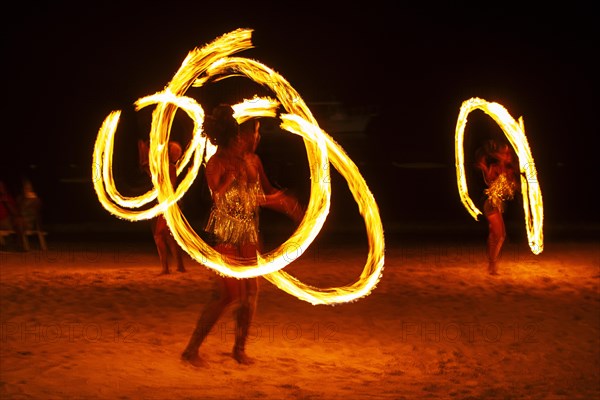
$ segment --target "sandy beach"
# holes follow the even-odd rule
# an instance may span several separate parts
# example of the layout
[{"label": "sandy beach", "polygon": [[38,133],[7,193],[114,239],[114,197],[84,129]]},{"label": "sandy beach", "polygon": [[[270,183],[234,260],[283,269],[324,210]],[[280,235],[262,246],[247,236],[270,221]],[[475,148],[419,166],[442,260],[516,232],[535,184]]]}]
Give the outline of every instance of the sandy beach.
[{"label": "sandy beach", "polygon": [[[350,399],[597,399],[600,395],[600,246],[596,240],[549,242],[541,255],[533,255],[525,243],[515,241],[506,243],[499,277],[490,277],[485,271],[485,256],[481,240],[432,241],[388,241],[382,279],[371,294],[352,303],[314,306],[291,296],[261,278],[261,292],[247,352],[256,362],[250,366],[238,365],[231,357],[234,324],[230,315],[223,316],[200,350],[211,366],[201,369],[182,363],[179,356],[210,293],[214,272],[186,257],[187,272],[161,276],[157,254],[148,235],[148,240],[122,241],[49,240],[48,251],[0,252],[1,336],[0,399]],[[285,271],[319,287],[346,285],[358,279],[367,255],[367,244],[359,239],[340,243],[315,243]]]}]

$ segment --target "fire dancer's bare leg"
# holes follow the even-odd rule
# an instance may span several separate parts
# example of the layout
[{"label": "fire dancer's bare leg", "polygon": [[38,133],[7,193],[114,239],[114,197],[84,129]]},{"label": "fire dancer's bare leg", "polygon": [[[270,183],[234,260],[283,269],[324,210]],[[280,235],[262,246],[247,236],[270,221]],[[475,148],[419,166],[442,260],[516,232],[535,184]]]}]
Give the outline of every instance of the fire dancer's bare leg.
[{"label": "fire dancer's bare leg", "polygon": [[220,278],[217,283],[218,287],[213,293],[212,297],[203,310],[198,320],[195,328],[184,351],[181,356],[181,359],[195,366],[199,367],[208,366],[207,362],[200,357],[199,352],[199,348],[217,321],[234,300],[229,291],[226,281],[233,278]]},{"label": "fire dancer's bare leg", "polygon": [[486,215],[488,222],[488,230],[489,230],[487,242],[488,272],[492,275],[498,275],[498,264],[501,250],[506,237],[505,225],[503,219],[502,213],[500,211],[492,213]]},{"label": "fire dancer's bare leg", "polygon": [[240,305],[236,312],[236,333],[235,342],[232,354],[234,358],[238,363],[247,365],[251,364],[255,361],[247,355],[245,351],[245,347],[253,317],[256,309],[258,294],[258,278],[249,278],[240,281],[241,297]]}]

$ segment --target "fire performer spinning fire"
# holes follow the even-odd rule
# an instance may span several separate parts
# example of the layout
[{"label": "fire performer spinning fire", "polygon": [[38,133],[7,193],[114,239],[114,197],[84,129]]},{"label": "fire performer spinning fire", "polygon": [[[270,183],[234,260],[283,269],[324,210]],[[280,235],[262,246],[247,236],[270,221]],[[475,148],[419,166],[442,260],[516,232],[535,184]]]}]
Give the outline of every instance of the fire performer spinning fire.
[{"label": "fire performer spinning fire", "polygon": [[506,201],[512,200],[516,191],[518,191],[518,167],[515,163],[516,158],[508,143],[499,143],[493,140],[488,140],[477,152],[475,166],[482,171],[484,180],[488,187],[484,192],[486,196],[484,207],[484,214],[488,222],[487,256],[488,260],[488,272],[492,275],[498,275],[497,268],[500,254],[506,235],[505,226],[503,216]]},{"label": "fire performer spinning fire", "polygon": [[[250,119],[238,125],[232,106],[220,105],[204,120],[204,129],[212,144],[218,146],[216,152],[209,160],[206,166],[206,175],[213,201],[213,205],[206,228],[216,239],[215,249],[227,257],[232,257],[250,265],[255,264],[260,245],[258,224],[259,220],[259,207],[267,207],[286,214],[298,223],[302,220],[304,212],[297,199],[273,187],[265,174],[260,158],[255,152],[260,139],[258,119]],[[258,277],[239,279],[221,275],[215,282],[216,286],[213,296],[203,310],[187,346],[182,355],[182,359],[196,366],[206,365],[198,353],[199,347],[224,311],[231,306],[235,306],[236,330],[233,358],[241,364],[249,364],[253,361],[245,354],[245,345],[253,315],[256,307],[258,291]]]},{"label": "fire performer spinning fire", "polygon": [[[162,214],[173,236],[182,249],[201,265],[228,277],[243,279],[261,276],[285,292],[312,304],[339,304],[354,301],[370,294],[381,278],[384,265],[385,243],[382,224],[377,204],[358,168],[339,145],[322,129],[297,91],[277,72],[254,60],[230,55],[252,47],[251,37],[252,29],[238,29],[220,37],[203,47],[191,51],[164,90],[137,100],[135,104],[138,111],[150,105],[155,105],[149,136],[149,166],[153,188],[140,196],[128,196],[121,194],[116,186],[112,169],[114,139],[121,113],[120,109],[113,111],[107,116],[98,132],[92,160],[93,185],[100,202],[105,209],[117,217],[132,221],[148,220]],[[199,87],[234,76],[244,76],[272,91],[276,99],[268,97],[248,99],[232,106],[234,118],[240,126],[246,121],[258,118],[279,118],[281,131],[301,136],[305,146],[310,176],[310,196],[296,230],[281,244],[274,249],[258,253],[240,263],[236,257],[226,257],[212,246],[196,233],[183,214],[178,202],[191,186],[204,160],[210,160],[219,149],[207,141],[207,133],[203,130],[205,118],[204,110],[194,98],[184,95],[191,86]],[[330,163],[346,181],[365,223],[369,252],[362,272],[356,280],[343,286],[320,288],[304,283],[282,270],[298,257],[290,258],[287,252],[292,245],[299,256],[310,246],[322,228],[330,208],[331,186],[329,176]],[[194,123],[191,141],[184,145],[183,155],[176,165],[178,180],[176,187],[171,184],[166,145],[170,140],[170,128],[177,110],[183,110]],[[260,205],[269,206],[297,216],[292,203],[291,208],[283,193],[267,193],[264,179],[261,183],[263,192],[267,194]],[[237,172],[236,180],[252,183],[264,175],[256,156],[246,158],[255,164]],[[156,204],[148,208],[148,204],[155,200]],[[217,180],[219,187],[226,181]],[[247,159],[238,153],[239,160]]]},{"label": "fire performer spinning fire", "polygon": [[[177,271],[182,272],[186,272],[183,260],[183,251],[175,240],[163,215],[159,213],[152,221],[151,225],[153,237],[158,253],[161,265],[161,275],[170,274],[169,263],[170,258],[176,263]],[[168,144],[169,173],[172,186],[177,182],[177,161],[181,159],[182,155],[182,146],[177,142],[171,140]],[[138,145],[140,163],[140,167],[147,175],[151,177],[151,173],[149,165],[149,145],[147,141],[139,140]]]},{"label": "fire performer spinning fire", "polygon": [[472,98],[463,102],[460,110],[455,133],[455,148],[456,172],[459,195],[463,204],[467,210],[476,220],[481,213],[469,196],[464,165],[464,133],[468,115],[474,110],[480,109],[493,118],[503,131],[507,140],[505,143],[489,142],[479,151],[476,164],[483,172],[488,188],[485,193],[488,198],[484,206],[484,212],[488,220],[489,226],[488,252],[490,273],[497,274],[497,259],[505,237],[505,231],[502,213],[504,202],[511,199],[518,190],[522,194],[525,222],[530,249],[535,254],[540,254],[543,250],[543,202],[534,161],[525,133],[523,118],[519,118],[517,122],[502,105],[477,98]]}]

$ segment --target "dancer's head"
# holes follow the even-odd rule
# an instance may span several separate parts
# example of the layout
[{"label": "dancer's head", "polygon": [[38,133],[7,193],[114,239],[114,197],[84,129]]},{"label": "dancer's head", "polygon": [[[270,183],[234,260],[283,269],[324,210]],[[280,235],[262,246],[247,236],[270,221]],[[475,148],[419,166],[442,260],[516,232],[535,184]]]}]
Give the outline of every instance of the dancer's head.
[{"label": "dancer's head", "polygon": [[238,136],[239,131],[237,122],[233,116],[234,111],[232,107],[225,104],[221,104],[214,109],[211,115],[206,115],[203,125],[203,129],[209,139],[213,145],[226,147],[230,145],[233,139]]},{"label": "dancer's head", "polygon": [[484,153],[488,156],[492,158],[506,163],[510,163],[514,161],[514,153],[512,147],[508,143],[490,139],[484,143],[482,148]]},{"label": "dancer's head", "polygon": [[232,107],[226,104],[221,104],[214,109],[211,115],[206,117],[203,126],[204,131],[213,145],[228,147],[236,141],[242,141],[241,145],[245,151],[254,152],[260,139],[259,130],[259,120],[252,118],[239,125],[233,115],[234,112]]}]

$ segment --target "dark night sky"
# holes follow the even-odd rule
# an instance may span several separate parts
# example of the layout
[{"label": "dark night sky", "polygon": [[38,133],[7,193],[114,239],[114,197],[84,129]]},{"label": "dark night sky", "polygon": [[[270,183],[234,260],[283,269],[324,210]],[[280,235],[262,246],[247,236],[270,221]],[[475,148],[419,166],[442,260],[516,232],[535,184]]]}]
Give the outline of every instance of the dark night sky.
[{"label": "dark night sky", "polygon": [[[516,3],[489,4],[457,2],[442,6],[415,6],[385,5],[370,1],[358,4],[248,2],[244,7],[230,2],[219,2],[220,6],[204,2],[74,2],[58,1],[43,5],[19,4],[3,25],[4,107],[2,174],[8,180],[23,172],[35,176],[45,197],[59,201],[60,176],[88,176],[93,144],[100,123],[112,109],[130,109],[136,99],[163,89],[190,50],[240,26],[254,29],[253,42],[256,47],[239,55],[259,60],[279,72],[309,101],[335,99],[351,105],[376,105],[380,108],[379,129],[370,140],[373,150],[392,160],[452,162],[454,128],[461,103],[472,96],[502,103],[515,118],[522,115],[546,196],[562,196],[549,213],[558,219],[571,205],[574,191],[592,206],[592,185],[597,178],[591,169],[598,142],[597,106],[598,26],[591,8],[572,2],[566,5],[526,9]],[[598,212],[572,214],[573,218],[598,221]],[[394,117],[403,119],[403,123],[393,123]],[[585,185],[576,190],[575,182]],[[54,214],[56,220],[67,217]]]}]

